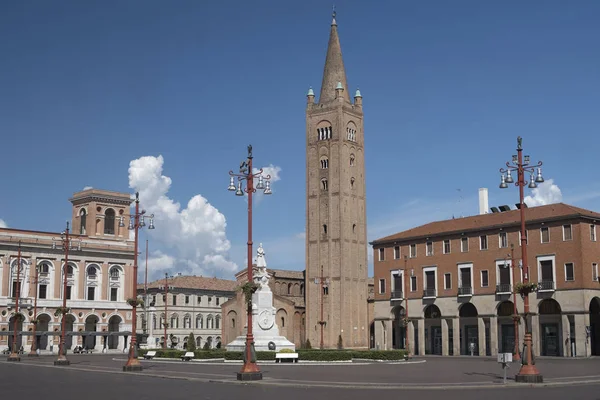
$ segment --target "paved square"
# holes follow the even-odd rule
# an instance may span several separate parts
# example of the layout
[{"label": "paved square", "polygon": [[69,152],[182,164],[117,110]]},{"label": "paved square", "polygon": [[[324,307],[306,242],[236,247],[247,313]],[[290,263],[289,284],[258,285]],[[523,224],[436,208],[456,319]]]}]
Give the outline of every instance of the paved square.
[{"label": "paved square", "polygon": [[53,367],[54,357],[44,356],[33,359],[23,358],[20,363],[7,362],[5,357],[0,358],[1,389],[3,394],[19,396],[23,398],[66,399],[81,399],[83,395],[88,400],[114,398],[157,399],[161,398],[176,399],[233,399],[237,398],[294,399],[343,397],[350,400],[376,395],[387,396],[393,392],[425,399],[439,398],[442,390],[445,399],[481,399],[484,395],[486,400],[501,399],[531,399],[533,395],[547,399],[563,399],[567,397],[581,399],[600,399],[600,359],[575,360],[571,359],[540,359],[538,365],[545,378],[545,384],[534,387],[513,383],[517,365],[510,367],[508,385],[502,385],[502,371],[496,360],[477,358],[434,358],[416,359],[412,362],[383,363],[363,362],[332,364],[284,364],[264,363],[260,364],[265,380],[254,383],[239,383],[235,377],[242,364],[237,363],[209,362],[143,361],[144,371],[137,373],[124,373],[121,369],[126,360],[122,355],[71,355],[69,367]]}]

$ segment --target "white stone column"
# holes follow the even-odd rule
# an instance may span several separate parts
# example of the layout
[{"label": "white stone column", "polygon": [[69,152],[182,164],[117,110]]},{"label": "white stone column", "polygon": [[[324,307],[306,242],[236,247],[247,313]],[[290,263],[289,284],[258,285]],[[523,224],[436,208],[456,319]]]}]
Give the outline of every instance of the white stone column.
[{"label": "white stone column", "polygon": [[442,339],[442,354],[443,356],[447,356],[449,355],[448,330],[448,323],[446,319],[441,319]]},{"label": "white stone column", "polygon": [[498,352],[498,334],[499,336],[498,329],[498,325],[497,316],[491,316],[490,319],[490,341],[491,355],[493,356],[497,356]]},{"label": "white stone column", "polygon": [[414,345],[415,345],[414,334],[414,323],[412,320],[409,322],[408,329],[408,339],[407,337],[408,345],[408,349],[411,354],[415,354],[415,350]]},{"label": "white stone column", "polygon": [[418,322],[418,333],[419,355],[421,356],[425,355],[425,320],[423,319],[419,319]]},{"label": "white stone column", "polygon": [[574,316],[576,341],[576,351],[578,357],[591,357],[591,345],[590,341],[586,336],[586,328],[589,324],[589,312],[584,314],[577,314]]},{"label": "white stone column", "polygon": [[460,351],[460,319],[457,317],[452,320],[453,328],[453,352],[454,356],[458,356],[461,354]]},{"label": "white stone column", "polygon": [[562,356],[565,357],[571,357],[570,330],[570,324],[568,315],[563,314],[561,317],[562,332],[560,340],[561,340]]},{"label": "white stone column", "polygon": [[536,314],[531,316],[531,325],[532,339],[533,343],[532,350],[537,358],[540,354],[541,344],[540,327],[539,320],[539,316],[540,315]]},{"label": "white stone column", "polygon": [[385,350],[391,350],[393,346],[392,345],[392,332],[393,332],[392,328],[393,320],[389,319],[386,321],[385,328]]},{"label": "white stone column", "polygon": [[479,355],[481,356],[485,356],[486,354],[486,344],[485,325],[483,317],[479,317],[477,318],[478,324],[478,343]]}]

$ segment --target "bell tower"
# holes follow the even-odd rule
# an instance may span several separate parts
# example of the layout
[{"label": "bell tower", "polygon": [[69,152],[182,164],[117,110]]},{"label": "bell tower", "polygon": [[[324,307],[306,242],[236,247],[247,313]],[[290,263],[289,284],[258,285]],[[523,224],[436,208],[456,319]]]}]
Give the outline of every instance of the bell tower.
[{"label": "bell tower", "polygon": [[361,93],[357,89],[352,101],[350,97],[338,34],[336,16],[334,11],[319,98],[317,103],[312,88],[308,91],[306,114],[306,290],[306,336],[314,348],[319,347],[321,340],[321,324],[323,328],[323,343],[325,348],[335,348],[341,335],[343,348],[368,348],[369,328],[367,310],[368,279],[367,258],[364,140],[362,101]]}]

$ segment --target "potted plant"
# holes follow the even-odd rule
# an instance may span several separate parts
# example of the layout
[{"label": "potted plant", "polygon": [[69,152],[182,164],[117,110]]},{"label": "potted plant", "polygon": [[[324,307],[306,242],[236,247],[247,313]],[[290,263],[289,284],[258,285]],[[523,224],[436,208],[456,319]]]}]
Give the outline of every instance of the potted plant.
[{"label": "potted plant", "polygon": [[127,300],[127,304],[128,304],[133,307],[142,306],[142,307],[144,306],[144,302],[143,299],[139,298],[130,298],[128,299]]},{"label": "potted plant", "polygon": [[69,313],[70,309],[71,308],[65,307],[58,307],[54,313],[55,317],[62,316],[68,313]]},{"label": "potted plant", "polygon": [[523,297],[528,295],[529,294],[537,291],[537,283],[528,282],[526,283],[517,283],[515,286],[515,291],[521,295]]}]

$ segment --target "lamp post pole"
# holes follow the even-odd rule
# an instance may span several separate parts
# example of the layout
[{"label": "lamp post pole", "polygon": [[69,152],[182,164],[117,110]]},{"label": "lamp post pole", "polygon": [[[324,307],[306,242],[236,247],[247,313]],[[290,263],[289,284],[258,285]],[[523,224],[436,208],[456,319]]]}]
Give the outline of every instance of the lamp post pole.
[{"label": "lamp post pole", "polygon": [[165,316],[163,322],[164,333],[163,348],[165,350],[167,350],[167,343],[168,337],[167,339],[168,317],[168,306],[167,308],[168,300],[168,273],[165,273],[165,297],[164,302]]},{"label": "lamp post pole", "polygon": [[[139,192],[135,193],[135,214],[130,216],[129,230],[134,230],[134,256],[133,265],[132,288],[132,296],[128,301],[129,305],[132,306],[132,327],[129,353],[127,362],[123,367],[124,372],[142,371],[143,368],[137,356],[137,334],[136,330],[137,320],[137,309],[138,305],[137,292],[138,258],[138,245],[139,229],[145,226],[145,218],[149,218],[149,224],[148,229],[154,229],[154,214],[147,216],[145,215],[146,211],[139,209]],[[123,217],[120,217],[119,227],[124,227],[124,222]]]},{"label": "lamp post pole", "polygon": [[[521,247],[521,254],[524,276],[522,281],[525,288],[529,282],[529,269],[527,255],[527,239],[525,219],[524,186],[529,183],[528,187],[532,189],[536,188],[538,183],[544,182],[541,171],[542,162],[531,166],[529,164],[529,156],[522,157],[522,138],[518,137],[517,155],[513,155],[512,160],[512,166],[508,161],[506,164],[506,169],[500,168],[501,178],[500,189],[507,188],[509,184],[514,182],[519,188],[519,196]],[[532,383],[543,383],[543,377],[538,370],[533,359],[531,324],[529,320],[529,290],[525,289],[521,294],[524,302],[525,332],[524,338],[522,363],[520,371],[515,377],[515,382]],[[529,182],[525,181],[524,175],[525,171],[531,173]],[[511,171],[517,171],[517,180],[515,183],[511,175]],[[534,176],[536,167],[538,176]]]},{"label": "lamp post pole", "polygon": [[405,336],[406,344],[407,358],[410,358],[410,352],[409,329],[409,308],[408,294],[409,290],[408,281],[408,271],[407,262],[408,258],[405,254],[404,259],[405,263],[404,274],[404,285],[405,291],[404,295],[405,303]]},{"label": "lamp post pole", "polygon": [[20,357],[19,352],[17,348],[17,336],[18,324],[20,320],[22,321],[23,317],[20,313],[19,307],[20,289],[20,278],[22,266],[21,263],[21,243],[19,242],[18,248],[18,252],[16,270],[16,286],[14,296],[15,294],[15,312],[13,318],[13,339],[11,352],[6,361],[20,361]]},{"label": "lamp post pole", "polygon": [[[518,330],[519,320],[518,311],[516,301],[516,291],[513,284],[513,311],[514,327],[515,337],[514,360],[519,361],[521,360],[519,349],[519,334]],[[515,244],[511,243],[511,267],[513,271],[513,283],[516,279],[515,268],[514,249],[514,245]]]},{"label": "lamp post pole", "polygon": [[[69,365],[70,363],[66,356],[66,343],[65,339],[66,333],[66,318],[68,311],[66,304],[68,283],[69,257],[69,251],[74,250],[72,239],[69,232],[69,222],[67,222],[65,231],[61,233],[61,241],[64,252],[64,265],[62,269],[63,277],[63,292],[62,294],[63,298],[62,307],[58,310],[61,317],[61,337],[59,346],[58,359],[54,361],[54,366],[62,366]],[[59,239],[53,238],[53,248],[57,248],[55,241]],[[79,243],[77,250],[81,250],[81,240]]]},{"label": "lamp post pole", "polygon": [[32,334],[32,342],[31,349],[28,356],[33,357],[39,356],[37,349],[37,335],[36,331],[37,325],[37,306],[38,292],[39,274],[40,264],[35,269],[35,278],[34,285],[35,283],[34,296],[34,304]]},{"label": "lamp post pole", "polygon": [[[242,162],[237,174],[229,170],[230,180],[228,191],[235,191],[236,196],[244,196],[244,192],[248,194],[247,205],[248,203],[248,230],[247,253],[247,273],[248,283],[253,284],[252,248],[252,203],[253,193],[257,190],[264,190],[264,194],[267,195],[273,194],[270,187],[270,175],[263,176],[263,168],[254,174],[252,164],[253,158],[251,145],[249,145],[247,159]],[[247,305],[247,331],[244,355],[244,363],[241,371],[237,373],[237,379],[242,381],[255,380],[262,380],[262,374],[256,362],[256,357],[254,349],[252,303],[250,300]],[[242,181],[246,181],[246,188],[242,189]],[[238,184],[236,189],[235,182],[235,177],[238,177]],[[255,188],[254,183],[254,178],[259,178]]]}]

